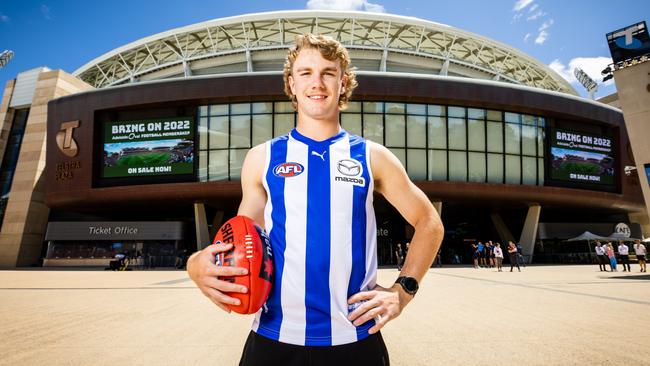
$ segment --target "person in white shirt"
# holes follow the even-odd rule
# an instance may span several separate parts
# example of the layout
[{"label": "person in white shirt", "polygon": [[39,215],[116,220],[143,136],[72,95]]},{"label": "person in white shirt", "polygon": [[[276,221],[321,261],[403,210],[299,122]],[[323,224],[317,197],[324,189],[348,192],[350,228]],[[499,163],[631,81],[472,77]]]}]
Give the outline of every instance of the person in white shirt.
[{"label": "person in white shirt", "polygon": [[496,265],[499,272],[503,271],[502,270],[502,264],[504,256],[503,257],[503,252],[500,246],[500,243],[496,243],[496,245],[493,250],[494,255],[496,260]]},{"label": "person in white shirt", "polygon": [[637,239],[636,241],[635,239],[634,249],[638,262],[641,268],[640,272],[647,272],[646,267],[646,249],[645,245],[641,243],[639,239]]},{"label": "person in white shirt", "polygon": [[618,251],[621,261],[623,269],[623,272],[630,271],[631,271],[629,261],[629,249],[627,245],[623,242],[621,241],[618,246]]},{"label": "person in white shirt", "polygon": [[600,271],[607,271],[606,269],[606,265],[608,261],[607,255],[606,252],[606,247],[601,244],[600,241],[596,241],[596,245],[595,250],[596,253]]}]

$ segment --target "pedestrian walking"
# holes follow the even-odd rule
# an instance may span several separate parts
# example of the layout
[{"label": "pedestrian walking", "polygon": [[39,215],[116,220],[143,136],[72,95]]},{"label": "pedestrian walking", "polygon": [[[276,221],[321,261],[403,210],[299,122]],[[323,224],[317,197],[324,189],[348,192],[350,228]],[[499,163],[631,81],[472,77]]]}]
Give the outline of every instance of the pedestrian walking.
[{"label": "pedestrian walking", "polygon": [[518,243],[516,244],[517,252],[517,259],[518,263],[522,264],[524,268],[525,266],[526,268],[526,261],[523,255],[523,249],[520,243]]},{"label": "pedestrian walking", "polygon": [[614,250],[612,245],[610,241],[607,244],[607,255],[609,259],[610,263],[610,268],[612,272],[617,272],[617,262]]},{"label": "pedestrian walking", "polygon": [[516,245],[511,241],[509,241],[508,252],[511,265],[510,272],[514,271],[513,270],[513,267],[516,265],[517,268],[520,273],[521,271],[518,261],[518,251]]},{"label": "pedestrian walking", "polygon": [[479,267],[479,255],[478,244],[474,243],[471,244],[472,250],[472,255],[474,267],[476,269],[480,268]]},{"label": "pedestrian walking", "polygon": [[401,271],[404,259],[404,253],[401,243],[398,243],[394,253],[396,257],[397,267],[399,271]]},{"label": "pedestrian walking", "polygon": [[478,245],[478,253],[479,263],[479,267],[481,267],[485,266],[485,245],[481,242],[479,240]]},{"label": "pedestrian walking", "polygon": [[488,260],[488,264],[489,268],[491,268],[495,267],[494,245],[491,240],[487,242],[486,249],[486,256]]},{"label": "pedestrian walking", "polygon": [[599,266],[599,270],[602,271],[607,271],[606,269],[606,265],[608,260],[607,255],[606,253],[607,249],[600,241],[596,241],[596,245],[595,250]]},{"label": "pedestrian walking", "polygon": [[498,270],[498,272],[502,272],[502,264],[504,256],[503,255],[503,251],[501,248],[500,243],[496,243],[496,245],[494,249],[494,254],[496,262],[496,266]]},{"label": "pedestrian walking", "polygon": [[617,250],[619,254],[623,269],[623,272],[630,271],[631,271],[629,260],[629,248],[624,242],[620,241]]},{"label": "pedestrian walking", "polygon": [[646,267],[646,249],[645,245],[641,243],[639,239],[635,239],[634,249],[638,263],[640,266],[640,272],[647,272]]}]

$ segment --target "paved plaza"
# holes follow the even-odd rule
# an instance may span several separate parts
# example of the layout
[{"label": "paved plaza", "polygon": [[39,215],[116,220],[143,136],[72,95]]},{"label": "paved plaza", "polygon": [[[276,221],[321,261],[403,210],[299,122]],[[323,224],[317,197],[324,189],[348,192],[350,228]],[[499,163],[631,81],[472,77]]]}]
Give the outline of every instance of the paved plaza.
[{"label": "paved plaza", "polygon": [[[641,273],[635,264],[632,273],[599,273],[597,266],[530,266],[517,273],[457,266],[431,269],[421,285],[420,293],[400,317],[392,322],[382,331],[394,365],[650,365],[650,275]],[[0,270],[0,365],[237,365],[252,317],[224,313],[201,295],[184,271],[141,271],[123,272],[51,270]],[[395,278],[398,270],[386,268],[379,271],[379,284],[389,285]]]}]

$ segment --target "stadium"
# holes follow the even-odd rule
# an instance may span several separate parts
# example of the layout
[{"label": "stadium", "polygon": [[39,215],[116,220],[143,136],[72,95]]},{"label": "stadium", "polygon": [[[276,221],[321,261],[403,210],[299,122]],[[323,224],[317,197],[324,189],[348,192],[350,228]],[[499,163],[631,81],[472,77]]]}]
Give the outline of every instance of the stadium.
[{"label": "stadium", "polygon": [[[344,129],[387,146],[401,161],[413,181],[426,193],[442,216],[446,231],[441,254],[443,263],[469,263],[470,241],[520,242],[528,259],[534,262],[567,262],[569,252],[589,252],[587,247],[568,246],[562,241],[588,230],[606,237],[623,224],[636,237],[642,236],[640,223],[647,220],[638,178],[622,174],[625,166],[634,165],[623,115],[618,108],[580,97],[571,85],[543,63],[500,42],[450,26],[416,18],[363,12],[313,11],[284,11],[237,16],[207,21],[149,36],[103,54],[70,74],[42,69],[34,72],[34,99],[27,104],[12,101],[21,85],[21,76],[6,86],[0,116],[25,136],[17,147],[4,142],[6,151],[18,150],[13,183],[4,192],[2,237],[12,238],[16,244],[1,246],[1,265],[103,265],[117,252],[127,252],[135,258],[150,258],[150,266],[171,266],[179,252],[191,252],[206,245],[224,220],[235,215],[241,195],[239,177],[243,160],[249,148],[291,130],[296,124],[295,111],[283,92],[282,69],[288,47],[299,33],[312,32],[329,35],[348,47],[360,84],[340,119]],[[393,264],[395,244],[408,242],[414,231],[381,196],[375,196],[379,239],[378,258],[381,265]],[[30,186],[21,185],[21,166],[28,170]],[[48,98],[38,87],[54,89]],[[29,125],[39,124],[44,128],[30,131]]]}]

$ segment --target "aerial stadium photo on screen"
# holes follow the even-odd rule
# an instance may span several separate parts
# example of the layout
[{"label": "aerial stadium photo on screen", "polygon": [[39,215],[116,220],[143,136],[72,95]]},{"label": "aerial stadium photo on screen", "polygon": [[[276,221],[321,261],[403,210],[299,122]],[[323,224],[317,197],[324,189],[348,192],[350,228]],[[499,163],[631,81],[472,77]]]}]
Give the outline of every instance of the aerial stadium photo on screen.
[{"label": "aerial stadium photo on screen", "polygon": [[552,157],[551,178],[556,180],[609,185],[613,185],[615,176],[614,161],[612,154],[612,138],[559,130],[554,130],[551,141],[551,153]]},{"label": "aerial stadium photo on screen", "polygon": [[104,144],[102,177],[107,178],[167,175],[194,174],[194,157],[193,120],[187,116],[182,118],[175,118],[154,120],[109,122],[104,127]]}]

